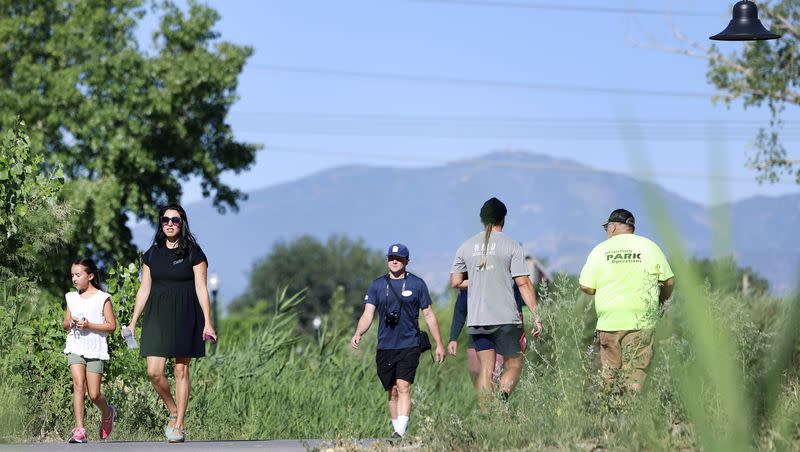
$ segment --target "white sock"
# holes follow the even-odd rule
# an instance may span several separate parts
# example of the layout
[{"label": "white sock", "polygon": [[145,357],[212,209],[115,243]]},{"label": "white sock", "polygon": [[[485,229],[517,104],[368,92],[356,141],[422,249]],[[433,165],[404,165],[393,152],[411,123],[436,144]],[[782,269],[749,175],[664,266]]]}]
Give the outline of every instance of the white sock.
[{"label": "white sock", "polygon": [[398,416],[396,430],[401,436],[404,436],[406,432],[407,427],[409,420],[409,416]]},{"label": "white sock", "polygon": [[398,424],[398,420],[396,419],[391,419],[391,422],[393,426],[394,431],[397,431],[398,427],[397,424]]}]

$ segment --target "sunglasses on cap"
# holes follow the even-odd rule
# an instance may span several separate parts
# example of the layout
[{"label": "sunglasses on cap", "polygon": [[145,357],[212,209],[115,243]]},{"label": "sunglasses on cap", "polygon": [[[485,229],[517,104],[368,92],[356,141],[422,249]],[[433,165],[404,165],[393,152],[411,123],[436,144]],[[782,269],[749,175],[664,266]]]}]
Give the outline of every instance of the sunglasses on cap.
[{"label": "sunglasses on cap", "polygon": [[175,225],[179,225],[182,223],[182,219],[180,217],[176,216],[172,217],[163,216],[159,218],[162,225],[166,225],[170,223],[170,222]]}]

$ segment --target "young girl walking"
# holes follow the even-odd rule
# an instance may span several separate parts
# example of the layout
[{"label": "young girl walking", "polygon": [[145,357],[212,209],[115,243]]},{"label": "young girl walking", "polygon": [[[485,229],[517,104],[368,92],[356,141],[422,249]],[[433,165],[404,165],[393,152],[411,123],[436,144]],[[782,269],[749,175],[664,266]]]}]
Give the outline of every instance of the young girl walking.
[{"label": "young girl walking", "polygon": [[117,328],[109,294],[101,290],[99,273],[96,264],[92,259],[85,258],[74,261],[71,267],[71,277],[73,285],[77,290],[66,294],[66,306],[63,324],[64,329],[68,332],[64,351],[73,381],[73,402],[76,425],[69,440],[70,443],[87,443],[87,435],[84,427],[85,395],[87,387],[90,399],[101,410],[102,418],[99,433],[100,440],[108,439],[112,431],[116,410],[101,393],[101,384],[105,361],[109,359],[106,336]]}]

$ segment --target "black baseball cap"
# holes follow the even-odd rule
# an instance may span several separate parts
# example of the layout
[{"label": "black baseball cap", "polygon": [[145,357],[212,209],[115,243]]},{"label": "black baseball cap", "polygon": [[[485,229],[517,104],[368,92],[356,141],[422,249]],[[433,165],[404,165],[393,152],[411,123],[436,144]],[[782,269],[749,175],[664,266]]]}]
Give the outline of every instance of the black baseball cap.
[{"label": "black baseball cap", "polygon": [[504,219],[507,214],[507,209],[504,203],[495,197],[492,197],[484,203],[480,211],[480,216],[482,224],[498,224]]},{"label": "black baseball cap", "polygon": [[625,209],[619,209],[613,210],[610,214],[607,221],[602,226],[606,226],[610,223],[617,223],[626,224],[635,227],[635,218],[631,212]]}]

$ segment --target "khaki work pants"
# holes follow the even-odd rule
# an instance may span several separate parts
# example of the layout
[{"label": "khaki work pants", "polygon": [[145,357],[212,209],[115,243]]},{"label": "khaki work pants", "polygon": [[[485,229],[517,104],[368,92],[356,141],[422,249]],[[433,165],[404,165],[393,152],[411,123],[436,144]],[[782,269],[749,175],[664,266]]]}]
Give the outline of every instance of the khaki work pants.
[{"label": "khaki work pants", "polygon": [[600,348],[601,374],[605,385],[610,384],[619,378],[626,389],[638,392],[642,390],[646,377],[645,369],[650,365],[653,353],[653,330],[648,328],[643,330],[605,331],[598,331],[598,337]]}]

